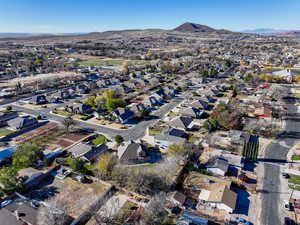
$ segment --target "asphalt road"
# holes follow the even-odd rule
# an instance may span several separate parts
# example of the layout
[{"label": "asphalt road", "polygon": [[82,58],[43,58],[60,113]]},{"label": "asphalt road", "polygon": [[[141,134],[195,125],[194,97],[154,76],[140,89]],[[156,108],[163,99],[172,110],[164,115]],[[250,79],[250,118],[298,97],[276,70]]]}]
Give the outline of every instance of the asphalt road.
[{"label": "asphalt road", "polygon": [[[270,163],[264,163],[264,175],[263,186],[262,205],[261,224],[266,225],[281,225],[284,218],[281,218],[280,209],[282,206],[282,202],[280,202],[280,191],[281,193],[280,184],[280,169],[279,165],[286,162],[286,156],[289,150],[293,145],[300,137],[300,122],[296,119],[300,118],[296,113],[286,121],[285,132],[279,138],[268,145],[265,152],[265,162],[272,162]],[[293,114],[297,112],[297,107],[293,104],[287,104],[289,114]]]},{"label": "asphalt road", "polygon": [[[117,135],[121,135],[125,140],[135,140],[140,138],[145,135],[146,128],[152,125],[178,105],[182,101],[183,101],[185,97],[189,92],[188,92],[180,96],[175,98],[168,103],[165,104],[158,109],[151,113],[152,119],[143,121],[139,123],[131,128],[122,130],[120,129],[115,129],[100,125],[92,124],[88,122],[76,120],[78,127],[86,128],[94,130],[94,131],[108,136],[113,137]],[[12,106],[14,110],[20,111],[28,114],[36,116],[42,114],[46,116],[48,120],[50,120],[58,122],[62,122],[65,118],[49,112],[55,107],[50,108],[32,109],[18,105],[14,104],[10,106]],[[64,105],[59,105],[56,107],[61,107]]]}]

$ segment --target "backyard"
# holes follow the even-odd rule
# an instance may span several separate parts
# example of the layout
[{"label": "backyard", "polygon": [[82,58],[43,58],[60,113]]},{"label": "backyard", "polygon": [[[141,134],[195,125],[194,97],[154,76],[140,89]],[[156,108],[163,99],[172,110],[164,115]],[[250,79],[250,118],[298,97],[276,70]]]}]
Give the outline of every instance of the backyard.
[{"label": "backyard", "polygon": [[0,128],[0,137],[9,135],[10,134],[15,133],[13,132],[15,131],[4,128]]}]

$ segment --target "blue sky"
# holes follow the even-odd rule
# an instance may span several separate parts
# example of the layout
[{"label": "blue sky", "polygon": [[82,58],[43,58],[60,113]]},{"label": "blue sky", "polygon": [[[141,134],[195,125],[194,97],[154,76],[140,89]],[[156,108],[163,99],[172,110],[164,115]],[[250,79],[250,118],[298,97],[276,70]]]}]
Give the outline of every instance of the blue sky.
[{"label": "blue sky", "polygon": [[17,0],[0,0],[0,32],[24,32],[47,33],[90,32],[111,30],[145,28],[156,28],[171,29],[186,21],[198,23],[218,28],[222,28],[236,31],[245,29],[264,28],[291,29],[300,29],[300,0],[122,0]]}]

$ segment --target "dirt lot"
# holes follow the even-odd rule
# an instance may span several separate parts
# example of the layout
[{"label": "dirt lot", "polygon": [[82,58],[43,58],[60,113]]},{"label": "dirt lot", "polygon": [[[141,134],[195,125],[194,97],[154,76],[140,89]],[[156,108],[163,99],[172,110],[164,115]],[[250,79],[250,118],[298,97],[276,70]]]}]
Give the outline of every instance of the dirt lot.
[{"label": "dirt lot", "polygon": [[44,196],[48,194],[48,197],[41,199],[46,201],[50,198],[55,201],[62,201],[66,206],[69,214],[74,218],[76,218],[85,210],[105,191],[110,187],[105,184],[99,182],[95,182],[88,184],[84,184],[76,181],[69,177],[62,180],[57,178],[48,180],[48,183],[37,190],[31,193],[31,197],[37,197],[41,198],[41,195]]}]

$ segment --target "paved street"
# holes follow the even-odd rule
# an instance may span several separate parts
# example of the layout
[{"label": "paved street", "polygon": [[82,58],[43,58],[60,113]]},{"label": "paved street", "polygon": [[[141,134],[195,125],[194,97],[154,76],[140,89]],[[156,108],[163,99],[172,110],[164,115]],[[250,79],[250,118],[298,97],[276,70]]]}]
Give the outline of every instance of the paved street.
[{"label": "paved street", "polygon": [[[281,225],[284,218],[282,218],[282,203],[280,199],[280,194],[284,194],[281,189],[280,179],[281,177],[280,167],[286,160],[286,156],[289,150],[293,145],[300,137],[300,121],[296,120],[296,116],[295,116],[286,121],[286,125],[285,129],[286,133],[282,135],[279,139],[275,140],[267,146],[265,153],[265,157],[264,161],[269,163],[264,163],[264,173],[263,188],[264,192],[262,195],[262,205],[261,224],[266,225]],[[297,107],[293,104],[288,104],[288,113],[292,114],[297,112]]]},{"label": "paved street", "polygon": [[[76,120],[79,127],[92,129],[97,132],[108,136],[113,137],[117,135],[121,135],[126,140],[135,140],[140,138],[144,136],[147,127],[152,125],[160,118],[161,118],[178,105],[184,98],[189,92],[187,92],[181,97],[177,97],[168,103],[162,106],[157,110],[152,113],[153,119],[147,121],[143,121],[133,127],[129,129],[119,130],[121,129],[115,129],[100,125],[92,124],[88,122]],[[56,115],[50,112],[51,108],[31,109],[24,107],[20,105],[13,104],[12,106],[14,110],[22,111],[22,112],[33,115],[37,115],[42,114],[46,116],[50,120],[58,122],[62,122],[64,119],[64,117]],[[59,105],[60,108],[63,105]]]}]

